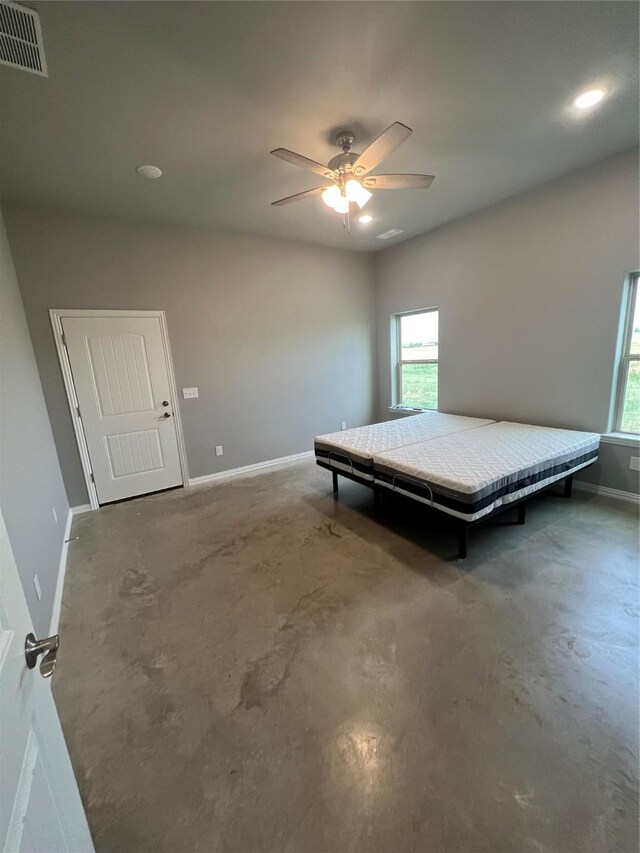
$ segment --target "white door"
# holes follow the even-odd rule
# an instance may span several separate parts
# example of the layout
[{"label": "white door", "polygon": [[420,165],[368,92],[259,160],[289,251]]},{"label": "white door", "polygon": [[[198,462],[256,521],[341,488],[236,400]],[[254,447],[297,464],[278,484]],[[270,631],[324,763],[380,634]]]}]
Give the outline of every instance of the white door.
[{"label": "white door", "polygon": [[99,503],[104,503],[181,485],[182,479],[175,421],[170,392],[170,383],[159,317],[62,317],[62,324]]},{"label": "white door", "polygon": [[6,853],[61,853],[83,853],[94,849],[51,691],[50,681],[42,677],[40,670],[41,656],[33,670],[27,667],[25,657],[25,638],[33,629],[3,519],[0,512],[0,849]]}]

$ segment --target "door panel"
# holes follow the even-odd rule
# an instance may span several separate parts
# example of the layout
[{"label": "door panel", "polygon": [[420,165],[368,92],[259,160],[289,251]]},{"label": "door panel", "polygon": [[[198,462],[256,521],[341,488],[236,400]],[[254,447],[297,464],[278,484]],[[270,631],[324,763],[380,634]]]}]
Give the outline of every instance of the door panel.
[{"label": "door panel", "polygon": [[107,450],[112,472],[114,478],[142,472],[162,469],[164,465],[159,429],[106,436]]},{"label": "door panel", "polygon": [[[64,813],[55,781],[55,775],[47,760],[45,745],[35,726],[31,727],[28,738],[5,845],[8,851],[36,851],[47,850],[60,851],[72,849],[72,840],[65,828]],[[46,810],[40,810],[43,803],[47,804]]]},{"label": "door panel", "polygon": [[124,315],[104,317],[65,317],[61,319],[99,502],[105,503],[183,484],[174,414],[172,410],[169,377],[159,317],[133,317]]},{"label": "door panel", "polygon": [[33,629],[3,519],[0,514],[0,849],[6,853],[45,851],[49,853],[91,853],[93,846],[50,687],[50,681],[42,678],[38,664],[33,670],[27,667],[24,652],[25,637]]},{"label": "door panel", "polygon": [[155,407],[150,379],[151,372],[149,367],[144,336],[129,334],[89,336],[87,344],[94,388],[101,416],[106,417],[110,415],[153,411]]}]

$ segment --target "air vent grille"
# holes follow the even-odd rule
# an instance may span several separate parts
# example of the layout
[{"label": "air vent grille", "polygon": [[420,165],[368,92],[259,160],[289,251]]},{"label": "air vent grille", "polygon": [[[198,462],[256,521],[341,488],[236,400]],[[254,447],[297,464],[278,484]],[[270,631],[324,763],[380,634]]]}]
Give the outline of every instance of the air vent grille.
[{"label": "air vent grille", "polygon": [[0,0],[0,63],[25,70],[43,76],[47,76],[46,61],[44,55],[42,36],[39,17],[36,11],[19,5],[9,0]]},{"label": "air vent grille", "polygon": [[394,228],[377,235],[377,239],[386,240],[405,232],[402,229]]}]

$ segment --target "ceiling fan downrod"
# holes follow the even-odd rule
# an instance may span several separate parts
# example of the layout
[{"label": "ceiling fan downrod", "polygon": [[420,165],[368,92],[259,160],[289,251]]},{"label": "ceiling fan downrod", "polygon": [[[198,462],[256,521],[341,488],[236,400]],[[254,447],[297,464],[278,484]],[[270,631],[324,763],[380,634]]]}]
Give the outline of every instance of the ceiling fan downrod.
[{"label": "ceiling fan downrod", "polygon": [[336,137],[336,144],[341,147],[344,154],[348,153],[354,141],[355,137],[352,131],[343,131],[338,133]]}]

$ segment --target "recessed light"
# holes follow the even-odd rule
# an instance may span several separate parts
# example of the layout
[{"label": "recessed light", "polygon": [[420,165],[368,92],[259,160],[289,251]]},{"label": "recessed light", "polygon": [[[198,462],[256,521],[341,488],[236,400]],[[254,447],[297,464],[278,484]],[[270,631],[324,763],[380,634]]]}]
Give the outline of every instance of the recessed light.
[{"label": "recessed light", "polygon": [[146,178],[151,179],[156,179],[161,177],[163,173],[161,169],[156,166],[152,165],[141,165],[136,168],[136,172],[140,175]]},{"label": "recessed light", "polygon": [[368,224],[372,222],[373,221],[373,217],[368,214],[364,214],[366,215],[363,215],[358,218],[360,223],[364,224]]},{"label": "recessed light", "polygon": [[574,101],[574,106],[580,109],[586,109],[596,105],[598,103],[603,99],[605,94],[602,89],[594,89],[585,92],[579,96]]}]

